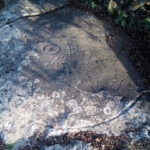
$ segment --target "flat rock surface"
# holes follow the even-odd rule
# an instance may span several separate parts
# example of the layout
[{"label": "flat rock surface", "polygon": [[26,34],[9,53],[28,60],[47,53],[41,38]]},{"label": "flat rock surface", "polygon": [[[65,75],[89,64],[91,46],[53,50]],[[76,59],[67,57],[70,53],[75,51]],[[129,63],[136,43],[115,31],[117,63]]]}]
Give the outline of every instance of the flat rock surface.
[{"label": "flat rock surface", "polygon": [[68,1],[66,0],[12,0],[4,0],[5,6],[1,12],[0,13],[0,26],[4,26],[3,25],[19,18],[23,16],[26,17],[32,15],[36,16],[37,15],[52,11],[61,7],[68,3]]},{"label": "flat rock surface", "polygon": [[[9,5],[1,12],[5,18],[10,17],[12,22],[0,28],[0,52],[1,50],[0,60],[0,134],[5,143],[14,143],[23,138],[27,139],[36,132],[41,131],[45,132],[45,138],[62,134],[67,133],[91,130],[99,134],[121,135],[127,127],[132,126],[145,129],[145,132],[138,137],[149,137],[148,133],[149,129],[149,109],[150,104],[148,100],[134,99],[138,94],[138,89],[143,86],[141,80],[131,65],[127,58],[116,54],[115,50],[109,47],[106,41],[107,36],[113,33],[113,27],[106,23],[99,20],[94,16],[77,9],[69,7],[61,8],[56,11],[44,15],[34,16],[32,13],[26,14],[28,8],[34,11],[36,15],[48,11],[52,8],[55,9],[66,4],[66,1],[61,1],[54,6],[56,7],[51,7],[54,2],[46,1],[23,1],[21,10],[18,6],[21,1]],[[115,43],[114,47],[118,51],[123,48],[130,50],[131,43],[129,39],[119,36],[120,40]],[[5,11],[12,7],[17,7],[13,17]],[[26,3],[30,3],[27,8]],[[22,17],[16,20],[18,16]]]}]

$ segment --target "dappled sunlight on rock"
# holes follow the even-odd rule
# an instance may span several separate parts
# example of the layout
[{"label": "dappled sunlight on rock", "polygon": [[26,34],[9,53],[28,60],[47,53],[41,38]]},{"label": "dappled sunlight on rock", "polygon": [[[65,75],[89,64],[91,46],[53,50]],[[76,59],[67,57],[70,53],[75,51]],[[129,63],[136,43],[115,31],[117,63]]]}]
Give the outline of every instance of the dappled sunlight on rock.
[{"label": "dappled sunlight on rock", "polygon": [[[6,143],[16,143],[16,148],[20,143],[29,145],[29,137],[33,137],[34,133],[43,132],[46,138],[53,136],[59,136],[63,134],[68,133],[90,130],[98,134],[103,134],[119,136],[130,126],[143,129],[139,137],[145,136],[149,138],[148,131],[149,115],[149,111],[146,107],[150,101],[141,101],[134,98],[138,93],[139,86],[142,86],[141,80],[132,67],[128,70],[122,61],[115,52],[116,51],[108,47],[105,33],[107,29],[103,23],[91,14],[87,14],[77,9],[68,7],[35,18],[31,17],[21,18],[10,23],[12,25],[6,25],[0,29],[0,50],[1,52],[0,59],[0,135]],[[19,14],[14,14],[15,16],[10,16],[11,10],[6,13],[10,6],[6,7],[1,13],[7,16],[5,22],[9,17],[13,20],[19,16],[37,15],[59,7],[67,2],[61,0],[57,2],[41,1],[18,1],[16,6],[14,2],[11,7]],[[49,148],[60,147],[65,148],[60,146],[55,145]],[[79,143],[85,148],[87,144]],[[134,137],[133,132],[129,135]],[[72,144],[67,147],[74,147]],[[128,65],[128,60],[126,60]]]}]

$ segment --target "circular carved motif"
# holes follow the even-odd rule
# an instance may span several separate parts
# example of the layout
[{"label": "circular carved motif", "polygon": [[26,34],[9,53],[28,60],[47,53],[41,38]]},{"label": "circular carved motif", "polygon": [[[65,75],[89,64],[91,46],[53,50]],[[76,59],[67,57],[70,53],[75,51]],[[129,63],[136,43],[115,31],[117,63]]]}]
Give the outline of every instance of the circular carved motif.
[{"label": "circular carved motif", "polygon": [[45,53],[50,55],[57,54],[60,50],[59,46],[58,46],[55,44],[46,44],[43,48],[43,50]]}]

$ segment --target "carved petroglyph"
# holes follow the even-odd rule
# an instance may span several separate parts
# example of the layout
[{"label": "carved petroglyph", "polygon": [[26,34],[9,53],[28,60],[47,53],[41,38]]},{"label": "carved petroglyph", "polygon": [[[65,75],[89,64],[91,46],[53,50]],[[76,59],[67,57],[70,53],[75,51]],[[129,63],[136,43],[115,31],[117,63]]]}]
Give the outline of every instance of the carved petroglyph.
[{"label": "carved petroglyph", "polygon": [[110,115],[111,113],[111,111],[110,106],[109,108],[108,106],[104,108],[104,112],[106,115]]},{"label": "carved petroglyph", "polygon": [[44,53],[45,53],[49,55],[53,55],[59,53],[60,49],[56,44],[49,44],[49,43],[43,46],[43,48]]},{"label": "carved petroglyph", "polygon": [[52,55],[56,54],[60,52],[60,47],[56,44],[55,44],[48,42],[39,42],[37,45],[37,49],[41,51],[41,52],[46,54],[47,55]]},{"label": "carved petroglyph", "polygon": [[69,53],[71,56],[77,53],[78,51],[77,42],[75,41],[68,41],[67,43],[69,51]]}]

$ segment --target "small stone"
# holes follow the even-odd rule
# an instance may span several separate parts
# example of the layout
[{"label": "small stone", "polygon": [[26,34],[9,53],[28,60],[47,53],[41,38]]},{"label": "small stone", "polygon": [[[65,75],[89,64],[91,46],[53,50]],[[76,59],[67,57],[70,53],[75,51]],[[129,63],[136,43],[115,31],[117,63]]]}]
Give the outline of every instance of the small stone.
[{"label": "small stone", "polygon": [[100,142],[101,140],[98,138],[95,139],[96,142]]}]

